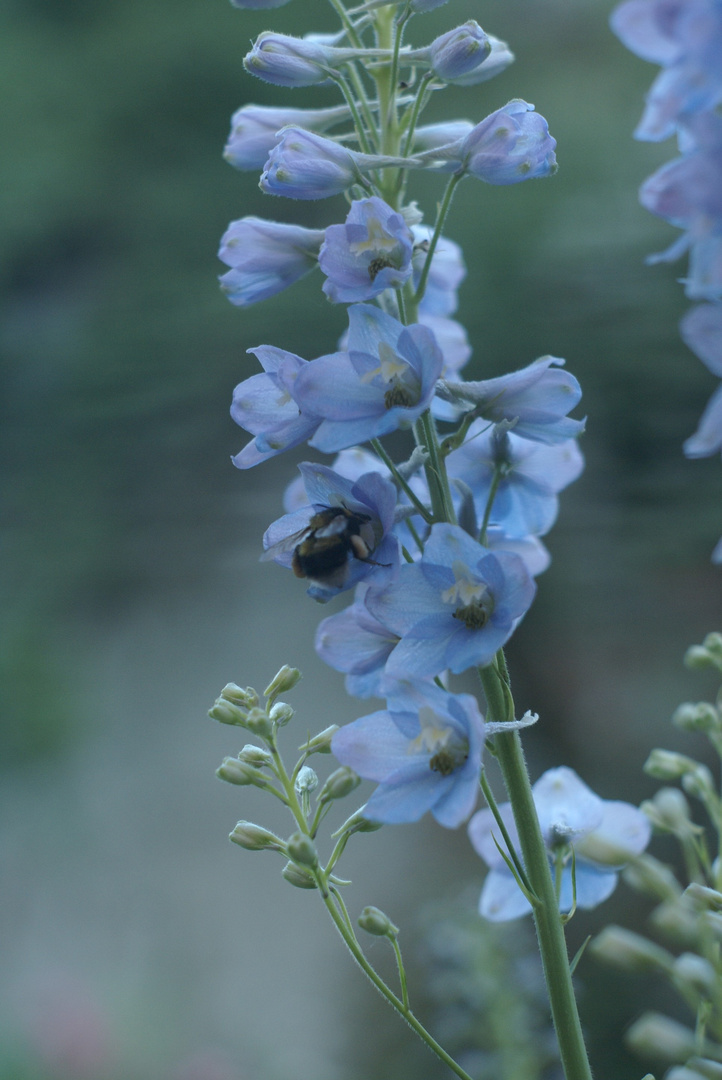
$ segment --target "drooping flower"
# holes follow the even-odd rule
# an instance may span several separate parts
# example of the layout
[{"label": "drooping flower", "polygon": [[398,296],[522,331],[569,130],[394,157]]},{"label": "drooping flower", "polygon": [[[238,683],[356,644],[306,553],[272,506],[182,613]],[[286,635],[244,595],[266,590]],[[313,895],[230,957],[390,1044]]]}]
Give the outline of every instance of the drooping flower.
[{"label": "drooping flower", "polygon": [[484,737],[483,720],[473,696],[451,694],[430,683],[418,682],[399,685],[394,696],[389,698],[387,709],[365,716],[337,731],[332,738],[332,751],[341,763],[353,768],[363,778],[379,782],[378,787],[365,806],[364,815],[371,820],[394,824],[417,821],[428,811],[446,828],[455,828],[468,818],[476,802]]},{"label": "drooping flower", "polygon": [[259,35],[243,62],[246,71],[272,84],[289,88],[309,86],[326,81],[338,65],[355,56],[355,50],[334,48],[315,38],[306,39],[267,31]]},{"label": "drooping flower", "polygon": [[572,439],[549,445],[521,438],[503,427],[493,427],[480,418],[471,424],[465,443],[447,457],[449,475],[463,480],[473,493],[478,520],[482,521],[492,486],[496,482],[491,521],[502,527],[508,536],[520,538],[530,535],[542,536],[552,527],[558,512],[558,493],[581,474],[584,462],[576,441]]},{"label": "drooping flower", "polygon": [[310,445],[322,451],[331,453],[411,425],[429,406],[443,363],[443,357],[431,331],[418,323],[407,327],[379,309],[368,305],[354,305],[349,310],[348,351],[320,358],[309,365],[296,383],[294,392],[301,408],[324,417]]},{"label": "drooping flower", "polygon": [[389,658],[386,669],[388,675],[432,676],[448,669],[457,674],[473,666],[486,666],[511,635],[518,621],[527,611],[534,597],[536,587],[522,559],[508,551],[497,550],[493,553],[480,545],[458,526],[440,523],[433,525],[420,562],[401,566],[397,579],[384,589],[370,589],[366,597],[366,605],[373,616],[401,639]]},{"label": "drooping flower", "polygon": [[234,390],[231,416],[237,424],[255,436],[231,461],[240,469],[250,468],[307,440],[318,427],[321,420],[307,409],[302,416],[293,396],[293,388],[298,375],[308,362],[292,353],[270,346],[263,345],[248,351],[256,356],[264,369],[264,373],[253,376],[238,384]]},{"label": "drooping flower", "polygon": [[567,372],[558,370],[565,360],[549,356],[539,358],[523,369],[492,379],[475,382],[447,383],[437,388],[437,393],[446,400],[461,402],[467,401],[478,416],[494,423],[505,421],[517,436],[549,444],[557,443],[579,436],[584,431],[584,422],[571,419],[566,415],[580,401],[582,391],[576,378]]},{"label": "drooping flower", "polygon": [[294,125],[308,130],[323,131],[350,117],[349,107],[345,105],[319,109],[310,109],[264,106],[249,104],[238,109],[232,116],[230,134],[222,156],[238,170],[261,170],[277,140],[279,130],[288,125]]},{"label": "drooping flower", "polygon": [[[722,301],[715,304],[699,305],[691,309],[681,321],[680,329],[683,340],[713,374],[722,377]],[[711,397],[700,420],[697,430],[684,444],[684,453],[691,458],[710,456],[722,449],[722,385]]]},{"label": "drooping flower", "polygon": [[325,232],[290,224],[268,221],[255,217],[246,217],[230,224],[221,241],[219,258],[232,268],[219,278],[222,289],[233,304],[243,307],[256,303],[280,292],[311,271],[317,264],[319,251]]},{"label": "drooping flower", "polygon": [[[548,769],[533,786],[534,801],[553,872],[558,868],[561,875],[560,910],[567,913],[572,907],[573,893],[571,847],[575,855],[576,901],[578,907],[586,909],[595,907],[608,897],[616,886],[620,869],[629,859],[642,853],[649,842],[651,827],[645,815],[635,807],[625,802],[604,800],[594,794],[571,768]],[[480,914],[491,921],[507,921],[529,913],[531,906],[519,888],[497,846],[506,847],[491,810],[485,809],[476,813],[469,823],[469,834],[472,845],[490,868],[483,887],[480,902]],[[519,842],[510,802],[498,807],[515,849],[519,852]]]},{"label": "drooping flower", "polygon": [[354,201],[344,224],[327,227],[319,258],[320,267],[327,278],[322,290],[334,302],[353,303],[373,298],[388,288],[399,288],[410,278],[413,237],[402,215],[395,211],[380,198],[375,197]]},{"label": "drooping flower", "polygon": [[534,111],[534,106],[520,99],[514,99],[479,123],[465,138],[453,156],[459,160],[457,172],[468,173],[488,183],[498,185],[510,185],[529,179],[552,175],[556,171],[555,140],[550,136],[546,120]]},{"label": "drooping flower", "polygon": [[398,564],[398,542],[393,533],[396,490],[392,482],[376,472],[367,473],[354,482],[319,464],[301,463],[299,467],[308,497],[307,505],[280,518],[269,527],[264,536],[264,556],[293,569],[297,576],[310,580],[309,595],[322,602],[372,576],[383,583],[392,577]]}]

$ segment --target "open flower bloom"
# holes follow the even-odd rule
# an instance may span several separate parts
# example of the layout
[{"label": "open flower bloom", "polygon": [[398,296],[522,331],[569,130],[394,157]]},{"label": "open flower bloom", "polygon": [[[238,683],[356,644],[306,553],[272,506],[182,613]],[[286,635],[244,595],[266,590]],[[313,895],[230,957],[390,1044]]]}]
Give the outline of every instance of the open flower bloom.
[{"label": "open flower bloom", "polygon": [[483,722],[475,697],[451,694],[428,682],[398,684],[395,694],[389,698],[387,709],[365,716],[337,731],[332,738],[332,751],[340,762],[352,768],[363,778],[379,782],[378,787],[365,806],[364,816],[371,820],[391,824],[418,821],[428,810],[444,827],[457,828],[472,812],[477,797],[484,735]]},{"label": "open flower bloom", "polygon": [[379,198],[375,197],[354,201],[344,224],[333,225],[327,228],[319,257],[320,266],[327,279],[323,287],[324,293],[334,302],[353,303],[373,298],[388,288],[400,288],[410,278],[413,237],[403,217]]},{"label": "open flower bloom", "polygon": [[320,358],[309,365],[293,391],[301,410],[324,418],[310,445],[322,451],[331,453],[412,425],[430,405],[436,383],[443,366],[443,356],[431,330],[419,323],[405,327],[399,321],[371,305],[354,305],[349,310],[348,351]]},{"label": "open flower bloom", "polygon": [[319,250],[324,237],[324,232],[290,224],[268,221],[255,217],[246,217],[230,224],[221,241],[219,258],[232,268],[219,278],[221,287],[230,301],[238,306],[247,306],[279,293],[312,270],[317,264]]},{"label": "open flower bloom", "polygon": [[316,652],[325,663],[346,675],[345,686],[350,695],[362,698],[383,696],[382,685],[385,665],[391,651],[399,641],[398,636],[385,628],[370,613],[366,607],[363,599],[368,587],[366,582],[358,586],[354,603],[342,611],[323,620],[319,625],[315,639]]},{"label": "open flower bloom", "polygon": [[[642,853],[649,842],[651,831],[649,820],[639,809],[625,802],[603,800],[590,790],[571,768],[561,767],[546,771],[533,786],[534,802],[552,867],[560,876],[560,910],[567,913],[573,906],[572,846],[575,854],[576,903],[578,907],[588,909],[597,906],[613,892],[618,880],[618,871],[632,858]],[[491,921],[507,921],[529,913],[532,908],[520,889],[497,847],[497,843],[505,850],[505,843],[490,809],[484,809],[475,814],[468,826],[471,844],[490,868],[483,887],[480,902],[480,914]],[[504,803],[498,807],[516,851],[521,851],[510,803]]]},{"label": "open flower bloom", "polygon": [[325,601],[372,575],[385,582],[394,572],[398,563],[398,542],[393,533],[396,490],[392,482],[376,472],[367,473],[354,483],[321,464],[301,463],[299,467],[308,496],[307,505],[280,518],[269,527],[264,536],[264,559],[272,558],[278,563],[292,568],[297,576],[306,578],[312,583],[308,591],[314,599]]},{"label": "open flower bloom", "polygon": [[370,589],[365,603],[373,616],[401,639],[389,658],[386,668],[388,676],[433,676],[447,669],[459,674],[474,665],[485,666],[511,635],[517,623],[531,604],[536,588],[524,562],[519,555],[503,550],[488,551],[457,526],[440,523],[433,525],[420,563],[402,565],[395,581],[383,590]]}]

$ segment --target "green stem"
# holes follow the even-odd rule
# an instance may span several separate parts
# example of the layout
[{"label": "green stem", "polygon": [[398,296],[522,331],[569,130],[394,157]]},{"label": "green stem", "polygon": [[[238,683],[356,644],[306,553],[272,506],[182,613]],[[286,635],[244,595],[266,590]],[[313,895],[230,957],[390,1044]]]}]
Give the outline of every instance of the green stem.
[{"label": "green stem", "polygon": [[479,537],[479,542],[482,546],[486,546],[487,540],[487,531],[490,519],[494,501],[502,475],[502,468],[496,465],[485,509],[484,516],[480,530]]},{"label": "green stem", "polygon": [[406,975],[398,939],[392,935],[389,939],[393,947],[396,959],[403,1002],[405,1008],[409,1010],[409,1000]]},{"label": "green stem", "polygon": [[464,173],[456,173],[451,176],[448,183],[438,213],[434,233],[430,242],[423,268],[416,291],[415,298],[417,304],[421,302],[424,295],[434,253],[449,210],[457,185],[463,179]]},{"label": "green stem", "polygon": [[428,510],[415,494],[398,470],[395,464],[386,451],[379,439],[375,438],[371,440],[374,450],[388,468],[396,481],[412,503],[419,513],[427,523],[431,523],[432,518]]},{"label": "green stem", "polygon": [[362,43],[354,27],[351,19],[341,1],[342,0],[330,0],[331,5],[337,13],[346,32],[346,35],[351,45],[355,48],[362,48]]},{"label": "green stem", "polygon": [[[565,938],[549,862],[536,811],[530,782],[518,731],[495,735],[496,753],[513,810],[527,876],[539,904],[534,906],[533,913],[551,1008],[566,1080],[592,1080],[574,994]],[[502,662],[498,657],[497,662],[479,670],[487,701],[489,719],[499,722],[508,720],[508,688],[500,669]],[[501,714],[493,711],[501,699],[503,703]]]},{"label": "green stem", "polygon": [[440,446],[434,421],[428,409],[415,424],[414,429],[417,441],[424,446],[428,454],[428,460],[425,466],[425,471],[430,493],[434,520],[456,524],[457,520],[450,491],[444,458],[440,451]]},{"label": "green stem", "polygon": [[339,72],[332,77],[341,90],[352,115],[358,138],[359,144],[363,152],[370,155],[372,152],[372,148],[369,142],[366,130],[363,124],[353,95],[345,78]]}]

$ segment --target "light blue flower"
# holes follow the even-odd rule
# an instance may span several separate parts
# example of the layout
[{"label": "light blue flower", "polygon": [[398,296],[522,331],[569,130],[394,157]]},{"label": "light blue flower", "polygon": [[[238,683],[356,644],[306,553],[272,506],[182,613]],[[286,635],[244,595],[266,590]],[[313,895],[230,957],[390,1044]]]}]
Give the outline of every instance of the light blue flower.
[{"label": "light blue flower", "polygon": [[[698,305],[690,310],[681,321],[680,330],[683,339],[713,374],[722,377],[722,301],[715,304]],[[700,420],[697,430],[684,444],[684,452],[689,458],[705,457],[722,450],[722,385],[711,397]]]},{"label": "light blue flower", "polygon": [[534,111],[534,106],[520,99],[514,99],[479,123],[466,137],[452,156],[460,161],[456,172],[467,173],[493,185],[511,185],[525,180],[552,175],[557,169],[555,153],[556,141],[550,136],[546,120]]},{"label": "light blue flower", "polygon": [[365,806],[364,815],[371,820],[394,824],[417,821],[428,811],[446,828],[455,828],[468,818],[476,802],[484,737],[483,722],[476,700],[472,696],[451,694],[430,683],[400,684],[394,697],[389,699],[387,709],[363,717],[335,732],[332,741],[332,751],[340,762],[352,768],[363,778],[378,782],[378,787]]},{"label": "light blue flower", "polygon": [[354,57],[355,51],[351,49],[338,49],[314,38],[307,39],[266,31],[259,35],[243,62],[246,71],[272,84],[290,88],[308,86],[326,81],[336,65]]},{"label": "light blue flower", "polygon": [[[458,244],[446,237],[440,236],[432,261],[424,295],[420,305],[420,310],[432,316],[451,316],[457,310],[458,304],[457,290],[467,274],[462,251]],[[414,285],[417,286],[423,269],[429,244],[434,231],[426,225],[413,225],[412,230],[415,244],[413,258]]]},{"label": "light blue flower", "polygon": [[503,528],[509,537],[523,538],[529,535],[541,536],[548,532],[556,519],[559,502],[556,494],[581,474],[584,464],[577,442],[573,439],[551,445],[524,439],[500,427],[492,427],[480,418],[471,425],[465,443],[447,457],[449,475],[463,480],[473,493],[478,520],[482,521],[495,476],[500,475],[497,486],[490,520]]},{"label": "light blue flower", "polygon": [[319,251],[324,235],[323,230],[316,230],[290,224],[268,221],[255,217],[246,217],[230,224],[221,241],[218,257],[232,269],[218,278],[222,289],[233,304],[243,307],[256,303],[280,292],[311,271],[317,264]]},{"label": "light blue flower", "polygon": [[222,156],[238,170],[261,170],[277,140],[279,130],[288,125],[294,125],[308,130],[323,131],[350,117],[349,107],[345,105],[319,109],[310,109],[264,106],[249,104],[238,109],[232,116],[230,134]]},{"label": "light blue flower", "polygon": [[348,352],[320,358],[305,368],[293,391],[301,408],[324,418],[310,445],[329,453],[408,427],[429,407],[443,363],[443,357],[431,331],[418,323],[407,327],[379,309],[368,305],[354,305],[349,310]]},{"label": "light blue flower", "polygon": [[264,373],[253,376],[240,383],[234,388],[231,416],[237,424],[255,436],[231,461],[240,469],[250,468],[307,440],[318,427],[321,419],[306,410],[302,416],[293,396],[293,388],[298,375],[308,362],[292,353],[270,346],[263,345],[248,351],[256,356],[264,369]]},{"label": "light blue flower", "polygon": [[428,48],[428,62],[435,75],[446,82],[452,83],[475,71],[484,63],[491,51],[491,45],[486,34],[475,20],[470,20],[463,24],[437,37]]},{"label": "light blue flower", "polygon": [[[354,446],[340,452],[333,461],[331,467],[334,472],[349,480],[356,481],[366,473],[377,472],[386,477],[390,476],[390,470],[376,455],[362,447]],[[297,476],[286,488],[283,498],[283,507],[288,514],[309,505],[309,498],[305,488],[303,476]]]},{"label": "light blue flower", "polygon": [[[534,801],[553,872],[558,864],[561,868],[560,911],[569,912],[573,902],[571,846],[575,854],[576,901],[579,908],[593,909],[612,893],[618,881],[618,871],[630,859],[641,854],[649,842],[651,829],[649,821],[641,811],[626,802],[602,800],[589,789],[571,768],[562,767],[546,771],[533,786]],[[480,902],[480,914],[491,921],[508,921],[531,912],[531,906],[515,881],[497,846],[506,847],[490,809],[485,809],[476,813],[469,823],[469,834],[472,845],[490,868],[483,887]],[[510,803],[504,803],[499,809],[515,849],[519,852],[519,840]]]},{"label": "light blue flower", "polygon": [[385,665],[389,655],[398,642],[398,636],[389,631],[371,615],[363,601],[368,588],[368,583],[362,583],[358,586],[353,604],[342,611],[323,620],[318,626],[315,639],[315,649],[320,658],[332,668],[346,675],[345,684],[347,692],[352,696],[363,698],[384,696],[382,687]]},{"label": "light blue flower", "polygon": [[366,605],[373,616],[401,639],[389,658],[385,671],[392,676],[432,676],[448,669],[458,674],[474,666],[486,666],[510,637],[518,621],[527,611],[537,590],[524,562],[518,555],[502,550],[491,552],[480,545],[458,526],[440,523],[432,526],[420,563],[402,565],[396,580],[383,590],[370,589],[366,597]]},{"label": "light blue flower", "polygon": [[373,576],[382,584],[394,576],[399,560],[398,542],[393,533],[396,490],[391,481],[375,472],[365,474],[355,482],[342,477],[326,466],[304,462],[299,465],[308,498],[307,505],[276,520],[264,534],[264,559],[272,558],[281,565],[293,568],[295,573],[311,582],[308,592],[313,598],[323,602]]},{"label": "light blue flower", "polygon": [[319,258],[320,267],[327,278],[323,286],[324,293],[334,302],[353,303],[373,298],[388,288],[400,288],[410,278],[413,237],[402,215],[394,210],[380,198],[374,197],[354,201],[344,223],[327,227]]},{"label": "light blue flower", "polygon": [[491,49],[490,53],[483,63],[466,74],[455,79],[454,85],[463,87],[474,86],[489,80],[504,71],[515,59],[514,55],[509,48],[507,43],[489,34],[488,39]]}]

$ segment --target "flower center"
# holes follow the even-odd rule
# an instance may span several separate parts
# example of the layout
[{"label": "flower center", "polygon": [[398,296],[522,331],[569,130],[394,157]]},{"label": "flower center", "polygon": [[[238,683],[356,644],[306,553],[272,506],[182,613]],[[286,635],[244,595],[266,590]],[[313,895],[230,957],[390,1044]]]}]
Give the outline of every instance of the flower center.
[{"label": "flower center", "polygon": [[453,728],[446,723],[444,718],[435,713],[429,705],[419,709],[419,718],[421,729],[420,735],[409,744],[409,752],[429,752],[429,768],[443,776],[448,776],[468,759],[468,743],[460,738]]},{"label": "flower center", "polygon": [[386,409],[398,406],[409,407],[417,404],[421,395],[421,385],[416,373],[409,363],[400,357],[388,343],[382,341],[379,345],[379,366],[362,376],[362,382],[375,382],[385,387],[384,402]]},{"label": "flower center", "polygon": [[475,630],[481,629],[485,625],[492,613],[494,607],[493,598],[486,584],[474,578],[467,566],[457,559],[452,567],[455,578],[454,584],[444,591],[441,598],[444,603],[456,605],[452,616],[463,622],[468,629]]}]

